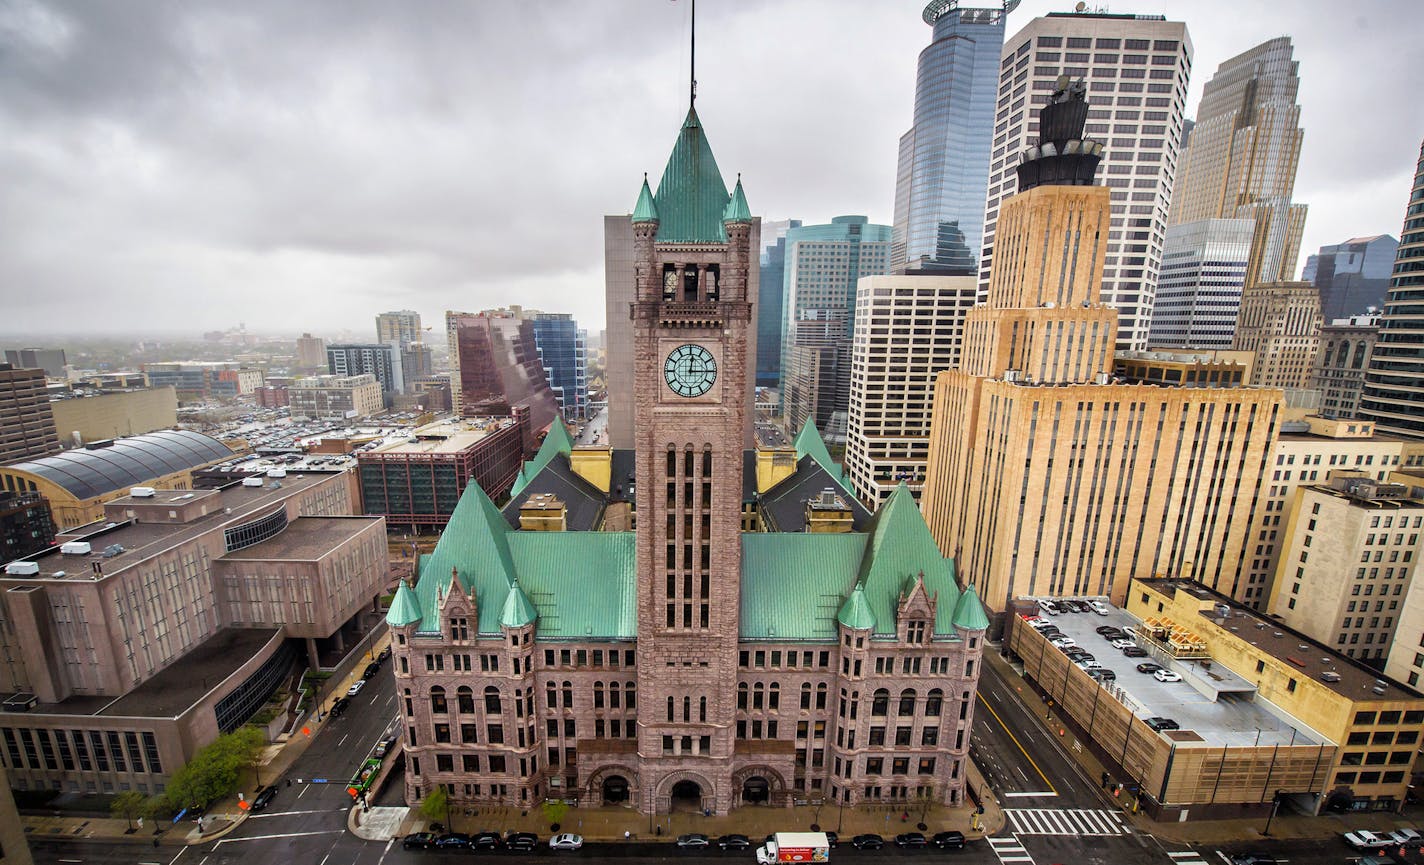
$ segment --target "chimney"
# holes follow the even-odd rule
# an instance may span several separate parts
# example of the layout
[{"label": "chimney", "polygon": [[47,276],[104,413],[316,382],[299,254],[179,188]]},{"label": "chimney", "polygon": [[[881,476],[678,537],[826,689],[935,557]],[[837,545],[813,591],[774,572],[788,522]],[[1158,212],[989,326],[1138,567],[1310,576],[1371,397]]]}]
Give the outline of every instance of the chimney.
[{"label": "chimney", "polygon": [[529,497],[520,508],[520,529],[526,531],[567,531],[567,508],[559,498],[551,493],[539,493]]},{"label": "chimney", "polygon": [[806,503],[806,531],[810,533],[848,533],[853,529],[852,511],[844,496],[832,488],[826,488]]}]

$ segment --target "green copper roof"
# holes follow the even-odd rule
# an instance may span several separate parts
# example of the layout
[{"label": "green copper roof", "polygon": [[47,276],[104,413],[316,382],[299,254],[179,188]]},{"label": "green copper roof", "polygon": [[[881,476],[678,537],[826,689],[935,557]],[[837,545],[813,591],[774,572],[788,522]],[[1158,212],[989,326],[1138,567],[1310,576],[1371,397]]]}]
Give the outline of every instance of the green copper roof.
[{"label": "green copper roof", "polygon": [[405,626],[420,621],[422,617],[421,608],[414,592],[406,580],[402,580],[396,591],[386,618],[387,623],[394,627]]},{"label": "green copper roof", "polygon": [[969,630],[986,630],[990,623],[978,598],[975,589],[972,585],[964,590],[954,611],[953,622],[956,629]]},{"label": "green copper roof", "polygon": [[733,192],[724,212],[723,219],[724,223],[752,223],[752,216],[747,203],[741,181],[740,174]]},{"label": "green copper roof", "polygon": [[499,621],[502,628],[520,628],[533,623],[537,617],[536,610],[516,581],[510,588],[505,598]]},{"label": "green copper roof", "polygon": [[952,561],[945,559],[933,539],[908,487],[902,482],[875,514],[868,527],[869,538],[866,553],[859,570],[860,581],[864,586],[875,617],[877,634],[895,632],[896,608],[901,590],[909,588],[923,571],[925,592],[937,598],[934,634],[953,634],[953,616],[959,597]]},{"label": "green copper roof", "polygon": [[656,213],[660,219],[657,240],[668,242],[726,242],[726,236],[723,218],[729,196],[695,110],[690,109],[668,161],[654,200]]},{"label": "green copper roof", "polygon": [[875,618],[862,586],[857,585],[839,611],[837,619],[841,625],[854,630],[862,630],[873,629],[875,625]]},{"label": "green copper roof", "polygon": [[645,174],[641,190],[632,217],[632,222],[636,223],[645,222],[658,222],[658,215],[656,205]]},{"label": "green copper roof", "polygon": [[830,455],[814,423],[808,420],[798,434],[794,442],[798,461],[805,456],[810,456],[848,492],[853,492],[850,482],[841,466],[837,465]]},{"label": "green copper roof", "polygon": [[573,448],[573,442],[562,420],[555,418],[534,458],[524,463],[510,491],[510,498],[517,496],[527,485],[529,480],[537,476],[553,459],[557,455],[569,456]]},{"label": "green copper roof", "polygon": [[742,638],[833,642],[838,639],[837,612],[855,585],[856,573],[865,551],[867,535],[859,533],[743,533],[742,538],[742,563],[740,628]]}]

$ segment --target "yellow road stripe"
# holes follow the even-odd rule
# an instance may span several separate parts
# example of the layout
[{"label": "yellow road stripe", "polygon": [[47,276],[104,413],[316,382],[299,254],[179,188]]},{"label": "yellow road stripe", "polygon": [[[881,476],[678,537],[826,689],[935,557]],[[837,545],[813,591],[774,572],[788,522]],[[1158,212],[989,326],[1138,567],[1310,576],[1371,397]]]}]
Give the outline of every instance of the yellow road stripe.
[{"label": "yellow road stripe", "polygon": [[992,713],[991,714],[1018,748],[1053,793],[1057,793],[1056,789],[1033,759],[988,702],[982,695],[977,695],[981,704]]}]

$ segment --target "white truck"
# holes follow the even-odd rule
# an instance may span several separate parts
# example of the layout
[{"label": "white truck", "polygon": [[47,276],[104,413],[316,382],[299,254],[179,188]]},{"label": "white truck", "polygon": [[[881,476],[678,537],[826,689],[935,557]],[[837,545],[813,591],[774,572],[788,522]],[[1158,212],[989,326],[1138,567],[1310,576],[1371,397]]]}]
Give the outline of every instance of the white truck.
[{"label": "white truck", "polygon": [[829,841],[825,832],[781,832],[775,834],[762,846],[756,849],[756,857],[759,865],[774,865],[774,863],[827,863],[829,859]]}]

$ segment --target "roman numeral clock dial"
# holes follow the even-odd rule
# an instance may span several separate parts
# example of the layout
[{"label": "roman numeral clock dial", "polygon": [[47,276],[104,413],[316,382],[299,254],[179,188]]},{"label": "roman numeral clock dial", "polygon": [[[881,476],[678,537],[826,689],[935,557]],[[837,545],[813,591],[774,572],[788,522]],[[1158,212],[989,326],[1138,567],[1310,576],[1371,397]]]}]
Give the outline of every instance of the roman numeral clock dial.
[{"label": "roman numeral clock dial", "polygon": [[717,374],[717,366],[715,358],[705,347],[693,344],[684,344],[670,352],[664,364],[665,379],[669,387],[674,393],[687,398],[699,397],[707,393],[715,382]]}]

